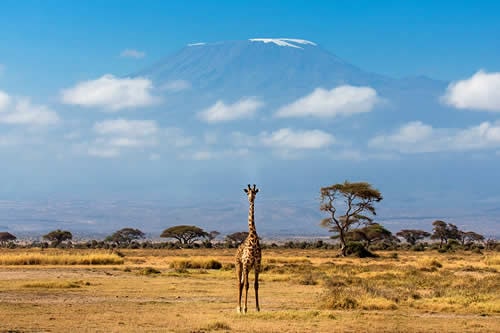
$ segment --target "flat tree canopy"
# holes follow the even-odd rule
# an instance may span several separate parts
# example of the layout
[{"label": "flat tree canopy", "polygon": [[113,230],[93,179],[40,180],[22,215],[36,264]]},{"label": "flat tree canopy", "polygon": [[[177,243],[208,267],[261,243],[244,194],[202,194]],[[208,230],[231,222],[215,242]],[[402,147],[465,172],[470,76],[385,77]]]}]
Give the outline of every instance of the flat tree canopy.
[{"label": "flat tree canopy", "polygon": [[17,237],[8,232],[0,232],[0,243],[4,244],[2,243],[10,241],[17,239],[15,238]]},{"label": "flat tree canopy", "polygon": [[363,214],[368,213],[376,216],[374,202],[380,202],[383,198],[380,192],[367,182],[346,182],[320,188],[320,210],[328,213],[330,217],[323,219],[321,225],[330,229],[331,232],[336,233],[341,244],[341,252],[342,256],[346,256],[346,235],[353,227],[363,223],[370,223],[373,219]]},{"label": "flat tree canopy", "polygon": [[245,231],[246,232],[237,232],[227,235],[226,236],[226,241],[235,246],[238,246],[245,241],[249,234],[249,233]]},{"label": "flat tree canopy", "polygon": [[116,242],[119,245],[123,245],[123,244],[127,245],[131,243],[131,242],[135,240],[144,238],[146,236],[145,235],[142,231],[138,229],[128,228],[124,228],[117,231],[110,236],[106,237],[106,241]]},{"label": "flat tree canopy", "polygon": [[43,238],[56,243],[56,244],[60,244],[61,242],[72,239],[72,235],[71,232],[58,229],[56,230],[51,232],[43,236]]},{"label": "flat tree canopy", "polygon": [[393,239],[392,233],[388,230],[378,223],[369,223],[361,228],[357,228],[350,231],[346,234],[346,239],[354,241],[360,241],[364,243],[368,246],[373,243],[380,242],[380,241]]},{"label": "flat tree canopy", "polygon": [[459,241],[461,242],[462,246],[468,243],[483,242],[486,238],[482,235],[472,231],[468,231],[464,232],[465,231],[459,231]]},{"label": "flat tree canopy", "polygon": [[396,233],[396,236],[404,238],[410,245],[415,245],[418,241],[430,236],[432,235],[428,232],[422,230],[410,229],[404,229]]},{"label": "flat tree canopy", "polygon": [[177,239],[181,244],[191,244],[197,240],[208,237],[208,233],[202,229],[198,227],[194,226],[182,225],[175,226],[164,230],[160,236],[160,237]]}]

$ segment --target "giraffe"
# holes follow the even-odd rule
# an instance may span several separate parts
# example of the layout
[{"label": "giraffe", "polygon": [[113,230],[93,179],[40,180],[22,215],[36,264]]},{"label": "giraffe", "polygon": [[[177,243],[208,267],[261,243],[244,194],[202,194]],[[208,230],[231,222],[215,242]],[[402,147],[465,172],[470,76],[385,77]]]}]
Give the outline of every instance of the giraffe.
[{"label": "giraffe", "polygon": [[[247,300],[249,285],[248,275],[253,266],[255,275],[254,285],[256,304],[256,310],[260,311],[258,296],[258,290],[259,284],[258,279],[261,266],[261,250],[258,237],[255,226],[254,219],[254,203],[255,197],[259,190],[257,189],[255,183],[252,189],[248,183],[248,188],[244,189],[244,192],[248,195],[249,207],[248,222],[249,232],[246,239],[238,248],[236,255],[236,270],[238,281],[238,305],[237,309],[238,313],[247,313]],[[241,302],[243,288],[245,288],[244,306],[242,309]]]}]

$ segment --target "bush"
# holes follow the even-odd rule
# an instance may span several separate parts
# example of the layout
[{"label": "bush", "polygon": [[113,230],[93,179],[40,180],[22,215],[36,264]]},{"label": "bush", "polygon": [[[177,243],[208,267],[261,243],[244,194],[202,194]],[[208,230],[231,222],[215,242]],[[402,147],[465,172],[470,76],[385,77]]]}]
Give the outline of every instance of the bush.
[{"label": "bush", "polygon": [[420,243],[414,245],[409,248],[413,251],[418,251],[416,252],[424,251],[425,249],[425,248],[424,244]]},{"label": "bush", "polygon": [[142,275],[148,275],[159,274],[162,272],[152,267],[147,267],[145,268],[138,273]]},{"label": "bush", "polygon": [[355,256],[360,258],[373,257],[377,257],[377,255],[373,253],[366,249],[364,245],[360,242],[348,242],[346,245],[346,254],[348,255]]},{"label": "bush", "polygon": [[177,260],[173,261],[170,265],[170,267],[176,269],[176,270],[183,269],[220,269],[222,268],[222,264],[218,261],[213,259],[205,260],[186,260],[182,259],[184,260]]}]

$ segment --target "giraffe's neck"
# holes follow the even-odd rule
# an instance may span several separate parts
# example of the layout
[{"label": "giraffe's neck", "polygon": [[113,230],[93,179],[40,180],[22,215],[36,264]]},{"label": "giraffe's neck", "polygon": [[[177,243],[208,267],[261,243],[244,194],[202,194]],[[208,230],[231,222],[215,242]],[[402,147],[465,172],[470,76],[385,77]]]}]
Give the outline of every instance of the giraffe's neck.
[{"label": "giraffe's neck", "polygon": [[251,201],[249,206],[248,223],[249,231],[249,235],[251,235],[253,236],[257,234],[254,222],[254,203],[255,202]]}]

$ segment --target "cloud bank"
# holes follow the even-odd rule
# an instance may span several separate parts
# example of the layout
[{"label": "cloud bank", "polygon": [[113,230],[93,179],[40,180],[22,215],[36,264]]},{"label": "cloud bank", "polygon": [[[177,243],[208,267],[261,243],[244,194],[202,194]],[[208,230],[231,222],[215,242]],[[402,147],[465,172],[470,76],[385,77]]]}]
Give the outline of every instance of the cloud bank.
[{"label": "cloud bank", "polygon": [[265,104],[258,99],[254,97],[241,99],[233,104],[225,104],[222,100],[217,101],[214,105],[198,113],[198,118],[205,122],[210,123],[226,122],[231,121],[252,117],[256,112],[260,108]]},{"label": "cloud bank", "polygon": [[297,149],[320,149],[328,146],[334,143],[335,141],[334,137],[330,134],[319,130],[293,130],[289,128],[283,128],[271,133],[260,133],[260,142],[265,146],[274,148]]},{"label": "cloud bank", "polygon": [[60,122],[60,118],[57,113],[46,106],[32,104],[29,98],[21,97],[12,97],[0,90],[0,123],[11,125],[43,126],[55,125]]},{"label": "cloud bank", "polygon": [[121,57],[133,58],[138,59],[144,58],[146,55],[146,53],[144,52],[133,49],[124,49],[120,54]]},{"label": "cloud bank", "polygon": [[466,151],[486,149],[496,149],[500,148],[500,122],[482,122],[481,124],[463,129],[435,128],[418,121],[405,124],[391,134],[376,136],[369,141],[368,145],[373,148],[396,151],[402,153],[424,153],[454,151]]},{"label": "cloud bank", "polygon": [[167,82],[160,87],[160,90],[168,91],[173,92],[177,92],[187,90],[191,88],[191,84],[189,81],[185,80],[175,80]]},{"label": "cloud bank", "polygon": [[359,113],[370,112],[379,100],[377,93],[372,87],[358,87],[347,85],[343,85],[330,90],[326,90],[322,88],[317,88],[310,94],[301,98],[290,104],[280,108],[275,115],[282,118],[297,117],[319,117],[323,118],[341,116],[346,116]]},{"label": "cloud bank", "polygon": [[453,82],[449,85],[444,96],[441,98],[444,103],[459,109],[483,110],[485,111],[500,112],[500,73],[490,73],[480,70],[471,77],[467,79]]},{"label": "cloud bank", "polygon": [[149,79],[141,78],[118,78],[111,75],[105,75],[97,79],[81,82],[71,88],[65,89],[61,92],[61,99],[63,104],[76,105],[84,107],[100,107],[112,111],[118,111],[122,109],[144,107],[156,104],[160,100],[152,95],[153,85]]}]

